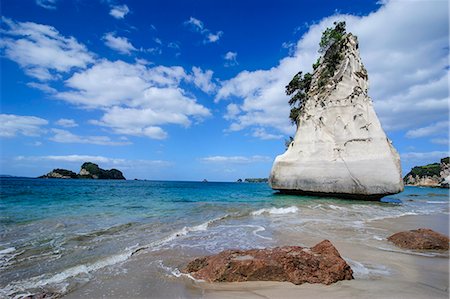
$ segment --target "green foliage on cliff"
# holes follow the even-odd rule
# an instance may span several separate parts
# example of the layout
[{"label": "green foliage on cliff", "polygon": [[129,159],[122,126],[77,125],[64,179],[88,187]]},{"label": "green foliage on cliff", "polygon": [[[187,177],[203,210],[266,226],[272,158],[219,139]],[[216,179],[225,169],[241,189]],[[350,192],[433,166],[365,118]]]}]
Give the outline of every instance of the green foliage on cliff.
[{"label": "green foliage on cliff", "polygon": [[429,176],[439,176],[440,174],[441,169],[440,167],[440,163],[432,163],[434,164],[430,164],[423,166],[416,166],[412,168],[412,170],[405,176],[407,177],[410,175],[422,177]]},{"label": "green foliage on cliff", "polygon": [[84,174],[81,175],[69,170],[63,169],[55,169],[51,172],[38,178],[59,178],[54,174],[58,174],[66,178],[77,179],[81,178],[82,179],[106,179],[121,180],[125,180],[125,178],[122,173],[122,172],[116,169],[105,170],[100,168],[97,164],[89,162],[85,162],[81,167],[81,172]]},{"label": "green foliage on cliff", "polygon": [[[327,28],[322,35],[319,52],[321,53],[325,52],[322,64],[325,66],[319,71],[321,72],[317,83],[319,88],[325,85],[334,74],[343,57],[342,50],[342,39],[346,33],[346,26],[345,22],[334,22],[335,28]],[[286,95],[291,96],[289,100],[289,104],[291,108],[289,117],[292,123],[297,124],[298,117],[304,103],[307,98],[307,94],[311,88],[312,74],[300,72],[296,74],[285,88]],[[320,56],[317,61],[312,66],[315,72],[321,64]]]},{"label": "green foliage on cliff", "polygon": [[346,26],[345,22],[334,22],[335,28],[328,28],[323,32],[320,44],[319,52],[325,52],[323,62],[324,66],[325,66],[320,74],[318,82],[318,88],[325,86],[328,81],[334,74],[337,68],[343,57],[342,52],[342,39],[346,32]]},{"label": "green foliage on cliff", "polygon": [[80,177],[85,178],[89,178],[108,179],[119,179],[124,180],[123,173],[116,169],[107,170],[101,169],[97,164],[90,162],[84,162],[80,169],[84,169],[90,173],[87,175],[80,176]]},{"label": "green foliage on cliff", "polygon": [[442,163],[449,164],[450,160],[449,162],[450,158],[450,157],[446,157],[442,159],[441,160],[440,162]]},{"label": "green foliage on cliff", "polygon": [[310,73],[306,73],[303,77],[302,72],[298,72],[293,78],[286,87],[286,94],[292,96],[289,101],[289,105],[291,106],[290,117],[292,123],[297,123],[297,119],[304,101],[311,86],[312,76]]}]

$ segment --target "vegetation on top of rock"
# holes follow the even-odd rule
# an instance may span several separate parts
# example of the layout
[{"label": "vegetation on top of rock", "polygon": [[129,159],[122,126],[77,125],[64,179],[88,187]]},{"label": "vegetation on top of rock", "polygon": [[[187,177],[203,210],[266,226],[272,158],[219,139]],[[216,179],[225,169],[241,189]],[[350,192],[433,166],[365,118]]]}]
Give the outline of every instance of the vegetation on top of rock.
[{"label": "vegetation on top of rock", "polygon": [[412,169],[406,176],[412,175],[415,176],[423,177],[426,176],[439,176],[440,172],[440,164],[438,163],[433,163],[423,166],[416,166],[412,168]]},{"label": "vegetation on top of rock", "polygon": [[78,175],[82,178],[108,179],[117,179],[121,180],[126,179],[123,177],[123,173],[116,169],[106,170],[105,170],[101,168],[96,164],[91,162],[85,162],[81,167],[80,174]]},{"label": "vegetation on top of rock", "polygon": [[[325,53],[323,57],[319,57],[316,62],[312,66],[314,71],[319,71],[321,72],[317,83],[319,88],[323,87],[334,74],[343,57],[342,50],[342,40],[346,33],[346,22],[334,22],[335,28],[328,28],[324,31],[319,45],[320,45],[319,53]],[[300,112],[311,88],[311,84],[313,76],[311,73],[305,73],[304,76],[301,71],[296,74],[285,88],[286,95],[291,96],[289,100],[289,104],[291,108],[289,117],[292,123],[297,124],[297,120]],[[319,69],[322,64],[324,67]]]},{"label": "vegetation on top of rock", "polygon": [[450,157],[446,157],[440,160],[441,163],[449,164],[450,160]]},{"label": "vegetation on top of rock", "polygon": [[64,169],[55,169],[47,174],[39,177],[40,178],[62,178],[69,179],[67,178],[76,179],[106,179],[121,180],[125,180],[125,178],[122,173],[122,172],[116,169],[105,170],[101,168],[96,164],[91,162],[84,162],[81,168],[79,175],[72,171]]},{"label": "vegetation on top of rock", "polygon": [[41,178],[68,178],[77,179],[78,177],[78,175],[74,172],[69,170],[63,169],[59,169],[53,169],[52,171],[45,175],[38,177]]}]

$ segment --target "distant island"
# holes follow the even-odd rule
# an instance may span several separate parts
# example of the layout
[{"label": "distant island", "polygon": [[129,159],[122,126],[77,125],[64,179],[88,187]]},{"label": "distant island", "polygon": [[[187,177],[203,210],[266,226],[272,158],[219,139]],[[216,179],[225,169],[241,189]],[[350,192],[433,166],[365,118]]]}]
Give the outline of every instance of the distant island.
[{"label": "distant island", "polygon": [[[245,177],[244,182],[249,183],[266,183],[268,182],[268,178],[246,178]],[[237,182],[240,183],[244,181],[242,179],[238,179]]]},{"label": "distant island", "polygon": [[403,178],[405,185],[413,186],[436,187],[445,188],[449,188],[450,165],[449,161],[449,157],[446,157],[442,159],[441,158],[440,163],[434,163],[422,166],[417,166],[413,167],[409,173]]},{"label": "distant island", "polygon": [[70,170],[57,168],[46,174],[37,178],[54,179],[52,178],[65,179],[97,179],[120,180],[125,180],[125,178],[122,173],[122,172],[116,169],[105,170],[101,168],[96,164],[91,162],[86,162],[82,164],[79,174],[78,174]]}]

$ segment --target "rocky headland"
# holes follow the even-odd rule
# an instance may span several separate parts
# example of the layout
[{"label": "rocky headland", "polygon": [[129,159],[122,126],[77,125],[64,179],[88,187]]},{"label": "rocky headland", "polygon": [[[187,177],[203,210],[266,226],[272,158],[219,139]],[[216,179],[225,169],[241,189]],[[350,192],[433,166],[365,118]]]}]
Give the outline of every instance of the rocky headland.
[{"label": "rocky headland", "polygon": [[82,165],[80,170],[78,174],[72,171],[64,169],[55,169],[48,173],[38,178],[45,178],[50,179],[54,178],[63,179],[98,179],[121,180],[125,180],[125,178],[122,173],[122,172],[116,169],[105,170],[101,168],[96,164],[91,162],[86,162],[82,164]]},{"label": "rocky headland", "polygon": [[399,155],[383,130],[374,109],[372,101],[368,94],[368,74],[361,60],[358,48],[358,40],[356,36],[345,32],[345,23],[341,22],[333,29],[329,28],[324,32],[321,43],[321,47],[325,54],[313,65],[314,70],[313,74],[297,74],[286,88],[286,93],[291,96],[291,120],[297,124],[297,130],[285,153],[276,157],[271,172],[269,183],[273,189],[286,193],[321,195],[375,200],[387,195],[401,192],[403,188]]},{"label": "rocky headland", "polygon": [[405,185],[414,186],[432,187],[449,188],[450,173],[450,169],[449,156],[440,160],[440,163],[434,163],[423,166],[417,166],[413,167],[409,173],[405,175],[404,180]]}]

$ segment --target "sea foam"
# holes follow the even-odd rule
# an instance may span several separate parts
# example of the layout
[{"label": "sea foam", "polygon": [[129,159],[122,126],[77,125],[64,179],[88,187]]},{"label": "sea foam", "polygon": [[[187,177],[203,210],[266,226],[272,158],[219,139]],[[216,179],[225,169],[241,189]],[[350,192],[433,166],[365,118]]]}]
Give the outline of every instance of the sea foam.
[{"label": "sea foam", "polygon": [[258,216],[263,214],[280,215],[292,213],[296,213],[299,211],[298,207],[294,206],[290,206],[292,207],[282,208],[274,208],[276,207],[270,208],[266,208],[257,210],[250,213],[253,216]]}]

